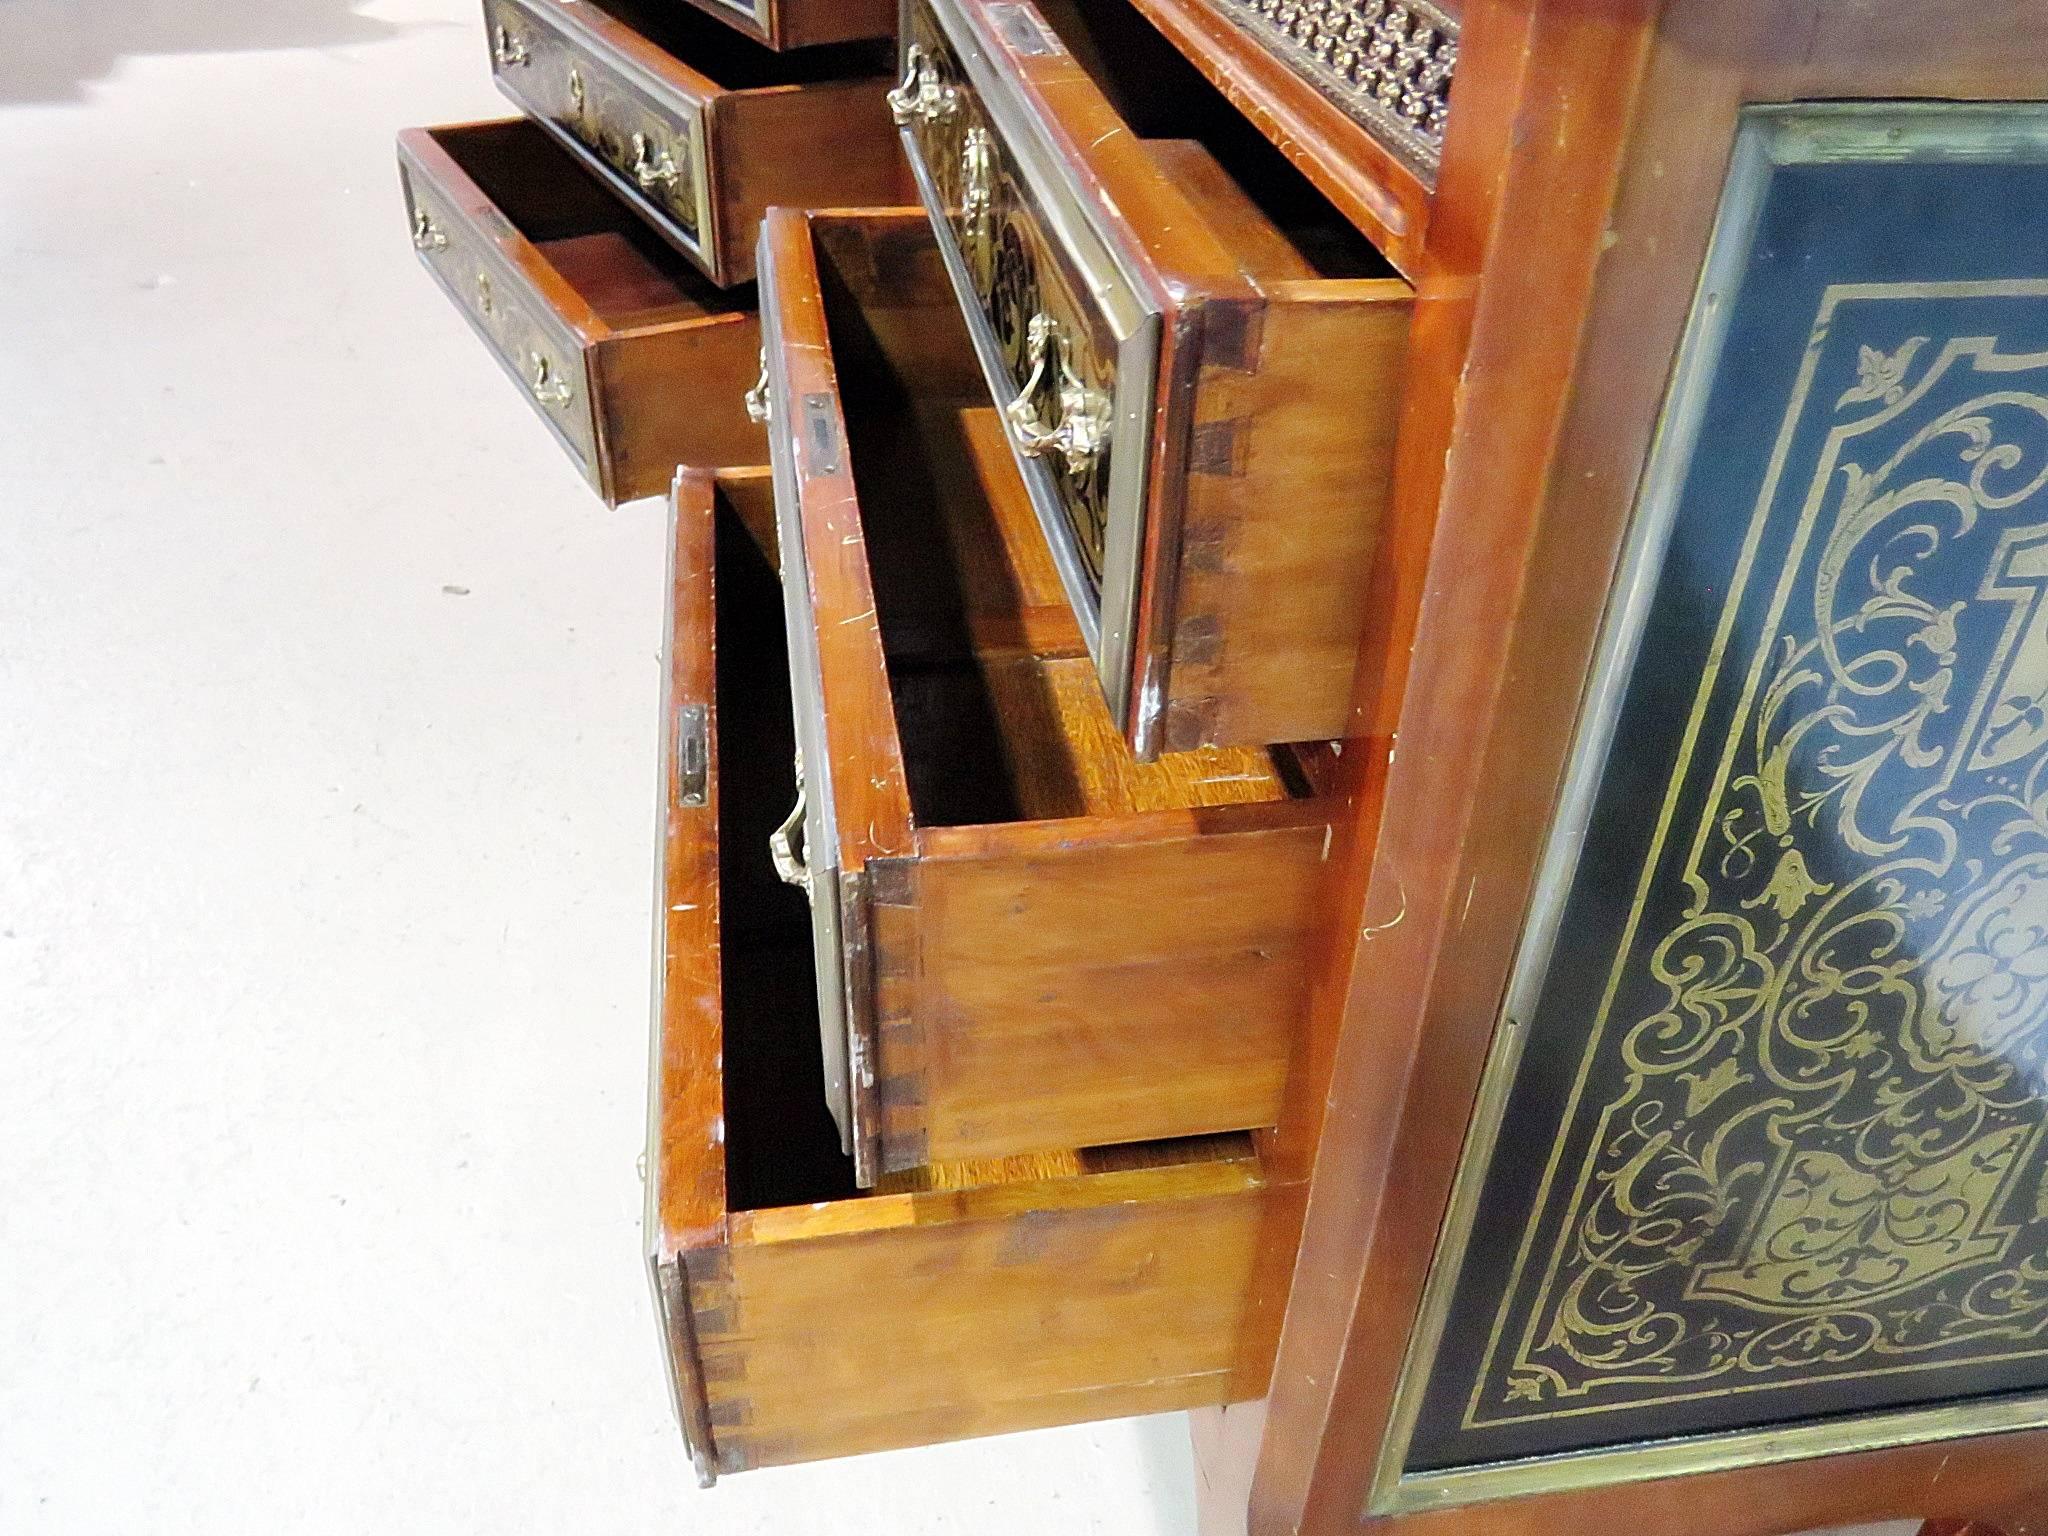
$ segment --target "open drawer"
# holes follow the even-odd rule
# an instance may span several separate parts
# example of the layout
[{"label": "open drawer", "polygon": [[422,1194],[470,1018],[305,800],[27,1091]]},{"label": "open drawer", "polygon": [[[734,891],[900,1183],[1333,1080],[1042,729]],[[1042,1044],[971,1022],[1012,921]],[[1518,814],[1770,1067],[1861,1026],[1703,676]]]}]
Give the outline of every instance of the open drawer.
[{"label": "open drawer", "polygon": [[1125,0],[905,0],[901,77],[890,103],[1003,420],[1118,725],[1142,757],[1204,745],[1318,740],[1346,735],[1369,580],[1389,485],[1412,292],[1373,247]]},{"label": "open drawer", "polygon": [[796,49],[866,39],[886,39],[894,33],[897,0],[679,0],[776,49]]},{"label": "open drawer", "polygon": [[758,221],[770,204],[844,206],[896,201],[905,175],[883,103],[889,57],[886,43],[779,54],[676,0],[484,0],[494,77],[501,88],[717,283],[728,286],[751,279]]},{"label": "open drawer", "polygon": [[1267,1360],[1244,1359],[1243,1315],[1264,1191],[1260,1165],[1243,1135],[927,1169],[862,1196],[825,1108],[805,902],[769,869],[765,842],[792,790],[790,677],[775,569],[741,525],[748,513],[696,471],[677,479],[663,739],[662,844],[646,1230],[655,1297],[680,1420],[701,1475],[1092,1418],[1221,1402],[1262,1391]]},{"label": "open drawer", "polygon": [[923,1164],[1271,1125],[1304,1006],[1307,944],[1329,844],[1329,802],[1310,795],[1285,750],[1209,749],[1138,763],[1116,730],[983,384],[928,223],[915,209],[806,214],[776,209],[764,226],[761,270],[770,444],[804,780],[778,858],[811,898],[827,1089],[862,1181]]},{"label": "open drawer", "polygon": [[679,463],[714,466],[758,463],[766,446],[739,399],[759,351],[752,297],[725,295],[660,241],[532,123],[514,120],[406,130],[398,138],[398,157],[412,239],[420,258],[490,347],[600,495],[610,504],[663,492]]}]

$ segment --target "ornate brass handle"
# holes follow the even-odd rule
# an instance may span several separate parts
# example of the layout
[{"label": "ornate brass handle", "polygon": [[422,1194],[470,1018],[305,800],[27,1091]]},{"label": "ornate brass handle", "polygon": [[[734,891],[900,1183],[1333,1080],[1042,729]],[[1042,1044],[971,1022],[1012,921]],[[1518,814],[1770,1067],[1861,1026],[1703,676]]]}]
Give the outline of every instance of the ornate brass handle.
[{"label": "ornate brass handle", "polygon": [[812,882],[807,847],[801,856],[793,848],[793,838],[803,826],[807,807],[807,791],[801,750],[796,755],[797,794],[794,806],[781,825],[769,837],[770,858],[779,878],[785,883],[802,889],[809,899],[812,895]]},{"label": "ornate brass handle", "polygon": [[765,348],[761,352],[759,377],[754,385],[746,391],[744,398],[747,415],[754,423],[765,426],[772,421],[772,408],[767,354]]},{"label": "ornate brass handle", "polygon": [[936,62],[920,45],[910,44],[905,53],[905,73],[901,82],[885,95],[897,126],[907,126],[914,122],[934,123],[949,118],[959,111],[958,91],[942,82]]},{"label": "ornate brass handle", "polygon": [[479,310],[485,315],[492,315],[495,311],[493,287],[488,272],[478,271],[475,281],[475,288]]},{"label": "ornate brass handle", "polygon": [[669,151],[665,148],[657,150],[647,133],[636,132],[631,137],[632,160],[629,171],[642,191],[650,191],[657,187],[673,187],[681,175]]},{"label": "ornate brass handle", "polygon": [[540,352],[530,352],[528,358],[530,392],[535,400],[545,406],[556,407],[567,405],[573,397],[573,388],[569,382],[555,377],[552,362]]},{"label": "ornate brass handle", "polygon": [[426,208],[422,207],[415,210],[412,226],[412,239],[416,249],[424,252],[444,248],[449,244],[446,235],[434,222]]},{"label": "ornate brass handle", "polygon": [[567,76],[567,88],[573,113],[580,118],[585,111],[586,97],[584,82],[579,69],[572,67]]},{"label": "ornate brass handle", "polygon": [[[1055,319],[1041,311],[1031,319],[1027,333],[1029,374],[1018,394],[1004,409],[1019,451],[1031,458],[1057,451],[1069,474],[1077,477],[1088,472],[1110,445],[1112,403],[1108,396],[1082,382],[1068,361],[1066,341]],[[1038,413],[1038,398],[1051,372],[1056,372],[1059,417],[1048,425]]]},{"label": "ornate brass handle", "polygon": [[530,54],[522,40],[502,24],[495,27],[493,43],[494,60],[502,68],[520,67],[530,64]]}]

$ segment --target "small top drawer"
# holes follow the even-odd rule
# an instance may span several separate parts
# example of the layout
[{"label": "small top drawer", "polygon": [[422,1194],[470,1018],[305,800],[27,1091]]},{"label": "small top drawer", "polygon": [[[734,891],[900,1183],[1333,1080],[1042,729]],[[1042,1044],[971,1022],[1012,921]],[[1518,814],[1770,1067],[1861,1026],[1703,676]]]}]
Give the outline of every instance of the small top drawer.
[{"label": "small top drawer", "polygon": [[622,199],[722,286],[751,279],[755,229],[767,206],[891,202],[903,188],[900,162],[880,104],[889,63],[885,44],[850,45],[781,56],[691,9],[643,0],[485,0],[484,10],[494,78],[505,93],[605,180]]},{"label": "small top drawer", "polygon": [[1389,485],[1412,292],[1379,255],[1125,0],[1037,7],[1014,0],[907,0],[892,109],[986,373],[1117,722],[1141,757],[1203,745],[1307,741],[1345,734],[1372,557]]},{"label": "small top drawer", "polygon": [[[599,494],[612,504],[661,492],[680,463],[713,466],[754,463],[764,455],[765,443],[738,400],[758,356],[758,323],[748,295],[722,292],[655,237],[532,122],[511,120],[405,130],[398,138],[398,162],[412,240],[421,260],[489,346]],[[696,395],[694,409],[675,409],[678,389]]]},{"label": "small top drawer", "polygon": [[763,227],[762,292],[771,457],[802,785],[778,846],[780,862],[810,898],[826,1083],[862,1183],[926,1164],[1224,1132],[1273,1124],[1306,997],[1307,956],[1330,845],[1330,802],[1313,794],[1288,749],[1207,749],[1138,763],[1115,729],[981,377],[928,222],[917,210],[774,212]]},{"label": "small top drawer", "polygon": [[707,14],[777,50],[806,48],[860,40],[890,38],[895,28],[897,0],[683,0]]}]

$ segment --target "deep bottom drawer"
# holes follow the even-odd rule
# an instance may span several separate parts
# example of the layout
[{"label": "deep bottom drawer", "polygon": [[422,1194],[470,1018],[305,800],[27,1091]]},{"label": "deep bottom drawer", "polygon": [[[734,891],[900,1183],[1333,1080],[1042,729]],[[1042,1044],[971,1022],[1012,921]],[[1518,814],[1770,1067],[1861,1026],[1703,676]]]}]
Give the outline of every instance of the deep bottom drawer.
[{"label": "deep bottom drawer", "polygon": [[680,464],[715,466],[756,463],[765,458],[765,440],[740,403],[758,355],[758,324],[750,294],[725,294],[657,238],[536,125],[513,120],[409,130],[399,136],[399,162],[414,242],[423,262],[487,342],[600,494],[611,504],[662,492]]},{"label": "deep bottom drawer", "polygon": [[664,764],[663,851],[647,1228],[652,1273],[682,1422],[701,1475],[1093,1418],[1222,1402],[1261,1389],[1260,1363],[1240,1361],[1240,1329],[1265,1183],[1248,1137],[1227,1136],[926,1168],[860,1195],[824,1101],[806,903],[769,868],[765,843],[794,789],[788,666],[775,569],[707,477],[687,475],[678,485]]},{"label": "deep bottom drawer", "polygon": [[1138,762],[1112,721],[996,412],[988,402],[928,221],[914,210],[775,211],[764,226],[763,323],[788,626],[794,638],[807,831],[801,873],[821,917],[825,1051],[849,1067],[829,1083],[864,1178],[927,1163],[1232,1131],[1273,1125],[1305,1005],[1311,938],[1327,880],[1333,801],[1313,794],[1291,751],[1213,748]]}]

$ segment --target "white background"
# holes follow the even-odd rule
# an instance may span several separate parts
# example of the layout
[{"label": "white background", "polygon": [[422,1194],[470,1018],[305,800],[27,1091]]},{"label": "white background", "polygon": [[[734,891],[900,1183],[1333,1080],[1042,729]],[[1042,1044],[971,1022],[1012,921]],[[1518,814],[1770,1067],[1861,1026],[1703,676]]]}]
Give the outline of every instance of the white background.
[{"label": "white background", "polygon": [[639,1209],[664,512],[655,501],[606,512],[411,255],[390,145],[398,126],[503,114],[470,0],[0,0],[0,1533],[544,1533],[1190,1533],[1193,1473],[1180,1417],[1067,1430],[734,1478],[699,1494],[670,1421],[640,1263]]}]

